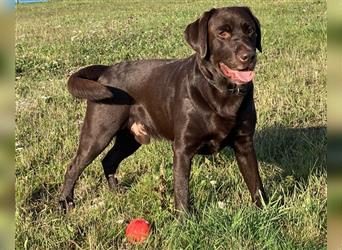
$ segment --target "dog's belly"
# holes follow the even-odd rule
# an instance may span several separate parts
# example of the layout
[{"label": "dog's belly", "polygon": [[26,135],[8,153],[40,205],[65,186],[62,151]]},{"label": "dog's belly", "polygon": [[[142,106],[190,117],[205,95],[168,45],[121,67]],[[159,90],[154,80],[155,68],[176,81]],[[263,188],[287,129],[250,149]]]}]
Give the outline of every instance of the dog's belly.
[{"label": "dog's belly", "polygon": [[[149,137],[157,138],[158,139],[162,139],[173,140],[174,137],[172,124],[170,121],[170,117],[167,116],[167,113],[161,110],[153,109],[152,111],[148,110],[145,105],[133,105],[130,110],[129,125],[131,130],[133,134],[139,133],[145,134]],[[140,132],[135,128],[140,128]]]}]

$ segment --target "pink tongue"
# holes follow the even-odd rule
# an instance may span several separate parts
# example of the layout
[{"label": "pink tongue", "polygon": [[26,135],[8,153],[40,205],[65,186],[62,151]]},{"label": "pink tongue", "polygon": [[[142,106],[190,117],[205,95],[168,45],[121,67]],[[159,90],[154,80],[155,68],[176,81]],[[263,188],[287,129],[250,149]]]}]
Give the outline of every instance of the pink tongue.
[{"label": "pink tongue", "polygon": [[237,81],[244,83],[251,82],[255,75],[254,71],[239,71],[230,69],[230,68],[223,63],[220,63],[220,68],[222,72],[225,76]]}]

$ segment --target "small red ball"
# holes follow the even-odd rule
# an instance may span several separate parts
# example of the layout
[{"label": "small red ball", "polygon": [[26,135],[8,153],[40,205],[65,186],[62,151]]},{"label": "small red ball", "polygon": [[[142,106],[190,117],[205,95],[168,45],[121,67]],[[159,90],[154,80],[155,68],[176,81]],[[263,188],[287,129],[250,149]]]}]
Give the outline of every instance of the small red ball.
[{"label": "small red ball", "polygon": [[150,229],[150,225],[146,220],[142,219],[134,219],[127,225],[125,233],[127,238],[130,243],[138,243],[143,241],[147,239],[149,235]]}]

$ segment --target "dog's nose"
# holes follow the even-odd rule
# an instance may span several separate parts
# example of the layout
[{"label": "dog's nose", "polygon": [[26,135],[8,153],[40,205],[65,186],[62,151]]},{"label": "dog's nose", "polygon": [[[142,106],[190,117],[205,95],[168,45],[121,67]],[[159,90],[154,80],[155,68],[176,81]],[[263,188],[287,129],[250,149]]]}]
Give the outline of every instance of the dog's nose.
[{"label": "dog's nose", "polygon": [[238,54],[238,59],[243,63],[245,63],[251,61],[255,58],[256,55],[254,51],[243,51],[242,53]]}]

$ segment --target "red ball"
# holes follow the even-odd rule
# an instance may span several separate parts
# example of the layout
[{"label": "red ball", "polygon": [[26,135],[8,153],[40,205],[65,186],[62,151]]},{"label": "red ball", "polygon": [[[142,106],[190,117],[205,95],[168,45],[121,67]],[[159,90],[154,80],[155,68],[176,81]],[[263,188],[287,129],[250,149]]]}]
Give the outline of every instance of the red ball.
[{"label": "red ball", "polygon": [[138,243],[143,241],[147,239],[149,235],[150,227],[150,225],[146,220],[142,219],[134,219],[127,225],[125,233],[127,238],[130,243]]}]

